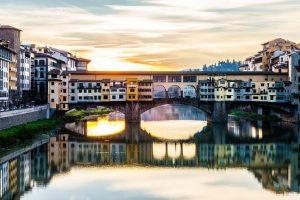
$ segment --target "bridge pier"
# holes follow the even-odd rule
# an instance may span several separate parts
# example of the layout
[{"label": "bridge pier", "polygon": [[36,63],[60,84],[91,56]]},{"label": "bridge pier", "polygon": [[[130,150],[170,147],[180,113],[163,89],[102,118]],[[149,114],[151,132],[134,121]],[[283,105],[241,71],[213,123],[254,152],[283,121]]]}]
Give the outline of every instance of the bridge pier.
[{"label": "bridge pier", "polygon": [[141,119],[140,104],[139,102],[126,102],[125,109],[125,119],[126,123],[140,123]]},{"label": "bridge pier", "polygon": [[215,101],[213,104],[212,116],[211,117],[211,122],[216,123],[226,123],[228,120],[228,114],[226,108],[226,102],[222,101]]}]

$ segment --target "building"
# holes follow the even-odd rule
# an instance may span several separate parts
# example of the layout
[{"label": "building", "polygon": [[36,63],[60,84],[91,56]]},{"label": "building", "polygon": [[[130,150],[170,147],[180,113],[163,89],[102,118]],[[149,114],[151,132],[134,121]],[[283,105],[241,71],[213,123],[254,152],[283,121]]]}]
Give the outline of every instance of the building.
[{"label": "building", "polygon": [[91,60],[83,58],[75,58],[76,62],[76,71],[87,71],[88,65],[91,61]]},{"label": "building", "polygon": [[295,51],[300,49],[300,48],[299,44],[280,38],[278,38],[273,40],[266,42],[262,44],[262,50],[257,53],[253,56],[251,56],[245,59],[244,63],[240,66],[240,70],[243,71],[272,71],[276,73],[285,73],[289,70],[288,65],[288,55]]},{"label": "building", "polygon": [[276,80],[254,81],[250,79],[248,81],[236,80],[228,80],[224,78],[217,79],[209,78],[209,79],[201,81],[199,83],[200,100],[207,101],[244,101],[259,102],[263,102],[284,103],[291,102],[291,82],[289,81]]},{"label": "building", "polygon": [[291,83],[291,93],[292,103],[295,105],[297,105],[297,115],[295,116],[299,121],[300,117],[300,51],[296,51],[291,54],[289,58],[289,79]]},{"label": "building", "polygon": [[126,81],[127,91],[127,95],[126,97],[127,101],[138,101],[138,79],[136,78],[128,78]]},{"label": "building", "polygon": [[23,96],[23,92],[26,93],[26,92],[28,93],[31,88],[31,71],[32,59],[34,59],[34,55],[23,46],[21,46],[20,51],[20,60],[19,79],[19,88],[21,92],[21,96]]},{"label": "building", "polygon": [[60,71],[60,63],[62,63],[55,58],[45,53],[35,53],[35,70],[34,74],[35,74],[34,80],[35,84],[34,83],[35,88],[33,88],[38,99],[41,103],[47,102],[48,80],[48,72],[55,69]]},{"label": "building", "polygon": [[151,80],[141,80],[139,81],[138,82],[138,100],[141,101],[152,101],[153,99],[153,94],[152,96],[153,90],[153,81]]},{"label": "building", "polygon": [[0,39],[7,41],[8,41],[8,48],[12,49],[16,54],[16,63],[14,67],[11,67],[10,74],[10,97],[11,101],[16,102],[19,98],[18,87],[19,83],[20,55],[20,51],[21,39],[20,41],[21,30],[17,28],[7,25],[0,25]]},{"label": "building", "polygon": [[291,89],[291,84],[286,73],[281,74],[270,72],[230,72],[220,74],[204,72],[98,72],[84,71],[62,72],[59,70],[49,71],[48,77],[49,85],[48,91],[49,91],[48,101],[51,108],[56,109],[68,110],[70,104],[87,103],[95,103],[121,101],[152,101],[158,98],[200,98],[201,101],[252,101],[282,103],[287,103],[291,101],[290,95]]},{"label": "building", "polygon": [[2,40],[0,40],[0,109],[3,108],[1,109],[8,107],[10,102],[9,103],[10,97],[10,92],[14,92],[17,90],[16,85],[17,80],[16,77],[17,70],[16,65],[17,61],[16,56],[16,52],[11,49],[8,47],[8,43]]}]

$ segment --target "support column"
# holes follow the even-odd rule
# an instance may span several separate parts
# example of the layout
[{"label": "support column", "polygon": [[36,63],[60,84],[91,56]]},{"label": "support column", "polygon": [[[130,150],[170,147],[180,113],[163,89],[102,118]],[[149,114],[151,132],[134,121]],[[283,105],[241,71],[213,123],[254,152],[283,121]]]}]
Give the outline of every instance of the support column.
[{"label": "support column", "polygon": [[226,110],[226,102],[222,101],[215,101],[213,107],[212,118],[212,122],[215,123],[226,123],[228,120],[228,114]]},{"label": "support column", "polygon": [[139,123],[141,121],[140,104],[139,102],[126,102],[125,109],[125,119],[126,123]]}]

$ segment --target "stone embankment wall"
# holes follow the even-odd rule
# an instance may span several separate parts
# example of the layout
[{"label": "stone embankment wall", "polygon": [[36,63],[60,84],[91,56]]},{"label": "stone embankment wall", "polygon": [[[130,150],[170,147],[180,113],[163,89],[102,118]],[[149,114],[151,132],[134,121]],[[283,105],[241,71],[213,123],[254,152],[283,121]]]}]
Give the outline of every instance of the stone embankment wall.
[{"label": "stone embankment wall", "polygon": [[40,119],[44,119],[49,118],[49,109],[48,105],[42,105],[44,106],[39,106],[32,108],[23,109],[17,110],[12,111],[0,112],[0,130],[12,127],[17,125],[24,124],[28,122],[35,121]]}]

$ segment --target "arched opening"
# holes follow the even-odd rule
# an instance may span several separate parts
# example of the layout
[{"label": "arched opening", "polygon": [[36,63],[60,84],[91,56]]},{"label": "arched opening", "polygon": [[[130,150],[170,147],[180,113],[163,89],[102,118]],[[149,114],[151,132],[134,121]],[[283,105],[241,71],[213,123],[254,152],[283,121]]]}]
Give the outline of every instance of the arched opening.
[{"label": "arched opening", "polygon": [[160,85],[156,85],[158,86],[154,86],[153,95],[153,97],[154,99],[165,98],[167,97],[167,92],[164,86]]},{"label": "arched opening", "polygon": [[196,90],[194,86],[188,85],[189,86],[184,86],[182,90],[183,90],[183,98],[196,98]]},{"label": "arched opening", "polygon": [[175,85],[172,86],[168,88],[168,97],[171,98],[180,98],[181,96],[181,90],[179,86]]}]

